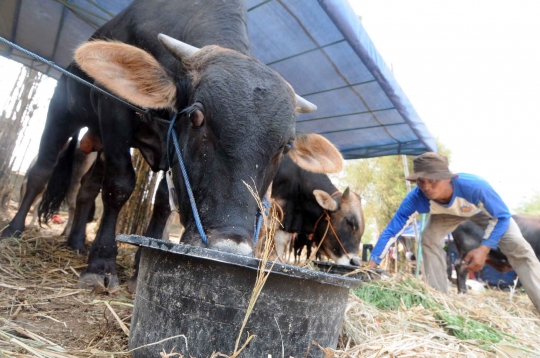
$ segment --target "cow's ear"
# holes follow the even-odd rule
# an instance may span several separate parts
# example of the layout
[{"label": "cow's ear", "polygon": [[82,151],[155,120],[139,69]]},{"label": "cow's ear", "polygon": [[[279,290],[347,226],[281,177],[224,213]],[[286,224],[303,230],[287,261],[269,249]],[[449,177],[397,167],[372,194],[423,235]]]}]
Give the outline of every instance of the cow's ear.
[{"label": "cow's ear", "polygon": [[322,208],[330,211],[334,211],[337,209],[338,205],[331,195],[324,191],[320,190],[314,190],[313,193],[315,197],[317,202]]},{"label": "cow's ear", "polygon": [[309,171],[319,173],[336,173],[342,170],[343,166],[343,159],[338,149],[326,139],[320,135],[311,133],[297,133],[292,150],[288,152],[292,160],[302,168]]},{"label": "cow's ear", "polygon": [[176,88],[173,76],[164,69],[152,55],[139,48],[119,42],[103,41],[91,41],[82,45],[76,50],[74,58],[81,69],[115,94],[138,106],[145,108],[174,108],[176,96]]}]

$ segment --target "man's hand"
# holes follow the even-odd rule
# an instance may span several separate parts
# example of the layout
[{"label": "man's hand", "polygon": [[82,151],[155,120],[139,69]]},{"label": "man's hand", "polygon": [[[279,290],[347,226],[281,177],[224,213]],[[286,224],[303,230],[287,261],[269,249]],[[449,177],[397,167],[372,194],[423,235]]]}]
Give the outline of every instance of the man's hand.
[{"label": "man's hand", "polygon": [[373,261],[370,261],[368,265],[368,268],[373,269],[378,267],[378,264]]},{"label": "man's hand", "polygon": [[480,270],[484,265],[490,250],[492,250],[488,246],[482,245],[475,249],[470,251],[465,257],[462,262],[462,263],[466,265],[462,268],[473,272]]}]

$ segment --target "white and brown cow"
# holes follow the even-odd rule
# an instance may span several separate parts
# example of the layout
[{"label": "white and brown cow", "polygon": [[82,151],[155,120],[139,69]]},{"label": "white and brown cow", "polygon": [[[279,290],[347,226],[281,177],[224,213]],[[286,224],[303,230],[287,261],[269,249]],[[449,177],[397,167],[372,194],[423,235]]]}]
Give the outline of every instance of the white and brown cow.
[{"label": "white and brown cow", "polygon": [[321,251],[338,264],[359,266],[360,262],[359,255],[359,246],[364,230],[364,220],[360,196],[348,189],[341,193],[332,183],[326,174],[310,172],[300,167],[287,157],[282,163],[272,184],[272,197],[282,208],[284,212],[284,217],[281,229],[276,232],[275,238],[277,255],[283,257],[287,245],[291,239],[291,233],[310,234],[317,247],[322,239]]}]

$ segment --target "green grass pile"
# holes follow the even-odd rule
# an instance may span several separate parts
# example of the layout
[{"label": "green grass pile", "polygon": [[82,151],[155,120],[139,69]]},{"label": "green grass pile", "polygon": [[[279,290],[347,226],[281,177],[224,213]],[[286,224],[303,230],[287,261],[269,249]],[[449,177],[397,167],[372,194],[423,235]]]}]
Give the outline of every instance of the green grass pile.
[{"label": "green grass pile", "polygon": [[462,340],[475,340],[483,342],[498,343],[505,338],[513,339],[514,338],[496,329],[471,318],[450,313],[444,310],[440,310],[435,316],[440,320],[443,327],[450,333]]},{"label": "green grass pile", "polygon": [[411,279],[405,279],[400,285],[396,285],[394,282],[390,283],[383,281],[373,281],[363,284],[362,288],[357,289],[353,291],[355,295],[364,301],[369,303],[381,310],[397,310],[401,307],[408,309],[421,305],[425,308],[430,308],[435,306],[435,302],[429,299],[425,291],[418,282]]},{"label": "green grass pile", "polygon": [[511,340],[515,338],[504,333],[497,329],[465,315],[461,315],[448,310],[441,304],[437,302],[437,298],[432,296],[421,282],[413,278],[406,278],[401,281],[372,281],[364,284],[362,288],[354,290],[354,294],[362,300],[374,306],[380,310],[387,311],[396,311],[400,309],[408,310],[420,306],[430,311],[438,322],[439,326],[444,329],[449,333],[462,340],[473,340],[478,341],[482,344],[487,343],[498,343],[505,338]]}]

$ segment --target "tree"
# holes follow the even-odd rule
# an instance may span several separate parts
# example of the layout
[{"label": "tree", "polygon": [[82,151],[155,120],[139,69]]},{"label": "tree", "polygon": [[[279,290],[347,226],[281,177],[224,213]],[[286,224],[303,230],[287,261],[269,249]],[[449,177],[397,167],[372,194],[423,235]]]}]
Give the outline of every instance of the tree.
[{"label": "tree", "polygon": [[532,196],[527,199],[518,206],[515,211],[518,213],[523,214],[536,215],[540,215],[540,192],[536,191]]},{"label": "tree", "polygon": [[[351,188],[361,196],[364,204],[363,210],[366,223],[366,230],[362,241],[367,244],[379,236],[393,216],[407,192],[403,167],[402,156],[388,156],[377,158],[352,160],[348,161],[343,179]],[[409,165],[412,169],[412,157],[408,157]]]}]

